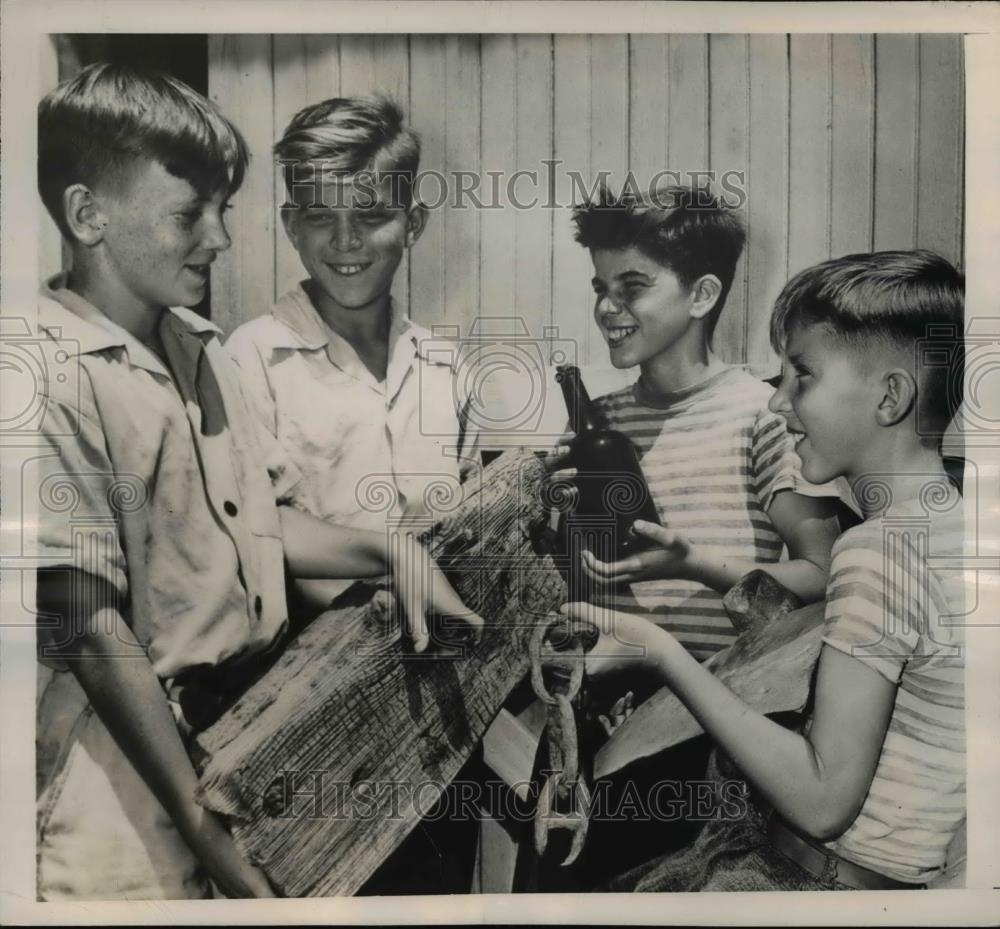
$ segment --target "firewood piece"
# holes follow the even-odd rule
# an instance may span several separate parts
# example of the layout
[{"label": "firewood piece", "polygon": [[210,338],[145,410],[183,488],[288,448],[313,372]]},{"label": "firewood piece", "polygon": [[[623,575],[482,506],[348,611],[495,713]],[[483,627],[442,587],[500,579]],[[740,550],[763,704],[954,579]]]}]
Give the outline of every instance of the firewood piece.
[{"label": "firewood piece", "polygon": [[746,575],[728,591],[723,599],[723,605],[735,628],[741,633],[750,630],[759,630],[779,617],[803,606],[800,598],[765,571],[755,570]]},{"label": "firewood piece", "polygon": [[531,540],[548,515],[539,496],[545,469],[533,453],[511,451],[492,462],[466,491],[458,508],[435,516],[423,537],[465,603],[488,623],[479,644],[464,646],[459,655],[415,655],[401,643],[387,592],[368,585],[351,589],[363,602],[324,613],[291,642],[279,660],[215,725],[197,737],[195,756],[201,772],[200,803],[229,817],[238,846],[285,896],[345,895],[355,892],[427,812],[473,751],[514,686],[528,672],[528,645],[534,626],[565,600],[566,588],[550,554],[537,555]]},{"label": "firewood piece", "polygon": [[[738,696],[754,709],[764,714],[803,710],[808,700],[812,676],[822,645],[824,603],[817,603],[776,618],[774,622],[750,628],[739,636],[734,644],[705,661],[705,665]],[[637,708],[595,756],[594,779],[608,776],[641,758],[648,757],[701,734],[704,730],[669,688],[664,687]]]}]

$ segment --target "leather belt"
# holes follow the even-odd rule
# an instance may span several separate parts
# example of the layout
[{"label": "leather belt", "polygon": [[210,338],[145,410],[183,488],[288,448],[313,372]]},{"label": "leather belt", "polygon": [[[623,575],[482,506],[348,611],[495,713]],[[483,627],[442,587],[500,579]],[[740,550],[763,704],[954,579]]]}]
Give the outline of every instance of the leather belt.
[{"label": "leather belt", "polygon": [[902,882],[851,862],[807,840],[791,830],[777,815],[772,815],[768,827],[768,838],[775,848],[810,874],[821,880],[833,879],[854,889],[863,890],[902,890],[923,889],[925,885]]}]

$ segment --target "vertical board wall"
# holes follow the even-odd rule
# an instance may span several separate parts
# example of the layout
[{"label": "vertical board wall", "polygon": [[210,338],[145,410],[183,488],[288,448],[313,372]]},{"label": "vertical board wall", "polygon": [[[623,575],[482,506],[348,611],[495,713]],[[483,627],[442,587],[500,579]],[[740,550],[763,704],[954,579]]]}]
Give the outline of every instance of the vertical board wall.
[{"label": "vertical board wall", "polygon": [[514,191],[544,202],[524,210],[438,208],[397,278],[396,295],[420,323],[457,325],[463,335],[476,317],[520,317],[533,335],[553,325],[560,337],[575,340],[582,363],[599,364],[606,356],[590,318],[590,267],[587,255],[572,241],[569,210],[544,208],[547,190],[561,203],[580,191],[572,172],[590,181],[602,172],[620,184],[630,169],[641,183],[660,170],[745,172],[748,245],[717,332],[716,347],[727,361],[748,364],[760,374],[774,373],[766,323],[774,296],[790,274],[827,257],[871,249],[929,247],[962,262],[964,123],[961,37],[928,35],[216,35],[209,38],[209,93],[244,130],[255,160],[231,215],[234,246],[213,271],[213,316],[226,330],[262,312],[301,276],[275,211],[282,197],[269,149],[297,108],[326,97],[382,90],[398,99],[423,141],[422,169],[479,176],[488,193],[491,171],[507,179],[517,170],[539,171],[538,186],[525,179]]}]

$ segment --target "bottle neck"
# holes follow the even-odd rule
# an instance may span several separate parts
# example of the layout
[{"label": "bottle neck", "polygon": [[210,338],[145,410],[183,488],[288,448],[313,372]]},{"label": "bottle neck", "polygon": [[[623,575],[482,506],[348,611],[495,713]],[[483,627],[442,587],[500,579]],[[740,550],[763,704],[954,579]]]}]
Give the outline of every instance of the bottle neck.
[{"label": "bottle neck", "polygon": [[579,369],[574,366],[561,366],[557,371],[557,378],[562,390],[571,428],[577,434],[594,431],[602,427],[602,421],[582,381]]}]

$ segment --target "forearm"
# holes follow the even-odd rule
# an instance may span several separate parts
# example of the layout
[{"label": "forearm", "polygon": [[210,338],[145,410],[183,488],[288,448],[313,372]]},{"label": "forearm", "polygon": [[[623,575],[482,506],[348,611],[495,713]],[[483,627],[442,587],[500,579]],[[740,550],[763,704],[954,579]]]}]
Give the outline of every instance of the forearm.
[{"label": "forearm", "polygon": [[117,610],[106,607],[94,610],[85,620],[82,633],[72,638],[73,656],[67,659],[96,712],[133,767],[162,806],[195,856],[206,866],[213,879],[227,895],[241,897],[273,896],[266,879],[241,858],[225,826],[214,814],[195,803],[198,780],[157,675]]},{"label": "forearm", "polygon": [[388,572],[389,557],[386,535],[378,533],[339,526],[283,504],[279,509],[286,560],[293,575],[302,579],[325,578],[340,578],[351,579],[382,576]]},{"label": "forearm", "polygon": [[797,827],[819,837],[829,832],[830,802],[834,787],[825,777],[822,763],[808,739],[781,726],[749,707],[709,671],[698,663],[673,637],[664,634],[648,650],[648,659],[659,674],[711,737],[717,742],[780,815]]},{"label": "forearm", "polygon": [[696,580],[721,593],[725,593],[738,583],[745,575],[755,570],[762,570],[794,593],[805,603],[817,602],[824,596],[827,579],[827,568],[821,564],[802,557],[774,563],[761,563],[745,558],[729,558],[721,556],[696,554],[691,564],[689,579]]}]

